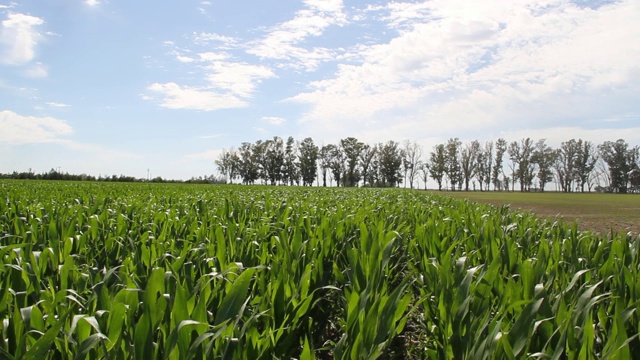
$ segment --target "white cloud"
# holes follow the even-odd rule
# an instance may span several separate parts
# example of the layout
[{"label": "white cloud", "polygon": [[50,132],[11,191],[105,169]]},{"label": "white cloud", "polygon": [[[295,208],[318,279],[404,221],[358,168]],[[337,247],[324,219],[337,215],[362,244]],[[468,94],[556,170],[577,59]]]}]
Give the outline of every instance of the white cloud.
[{"label": "white cloud", "polygon": [[280,117],[262,117],[262,120],[269,123],[273,125],[281,125],[285,123],[286,121],[286,120]]},{"label": "white cloud", "polygon": [[172,52],[176,57],[177,60],[183,63],[195,63],[208,62],[219,61],[224,60],[230,58],[230,55],[224,52],[217,52],[219,53],[211,52],[207,52],[201,53],[194,55],[187,56],[176,50]]},{"label": "white cloud", "polygon": [[35,56],[35,48],[43,36],[35,29],[44,23],[43,19],[34,16],[18,13],[9,13],[6,19],[2,21],[0,29],[0,42],[3,46],[0,49],[0,61],[6,64],[16,65],[30,62]]},{"label": "white cloud", "polygon": [[[197,71],[201,72],[205,82],[198,87],[188,86],[182,86],[172,82],[163,84],[155,83],[148,87],[149,90],[163,94],[164,96],[161,106],[174,109],[192,109],[210,111],[221,109],[244,107],[249,105],[245,100],[251,98],[257,87],[264,79],[272,78],[276,76],[272,70],[265,66],[249,64],[250,63],[231,61],[231,55],[224,52],[204,52],[189,56],[185,56],[178,51],[174,52],[178,61],[195,66]],[[149,100],[148,95],[143,95],[143,99]]]},{"label": "white cloud", "polygon": [[54,102],[46,102],[45,104],[51,107],[56,107],[61,108],[66,107],[70,107],[70,105],[62,103]]},{"label": "white cloud", "polygon": [[181,55],[177,54],[179,55],[176,55],[177,60],[184,63],[191,63],[196,61],[196,59],[187,56]]},{"label": "white cloud", "polygon": [[308,0],[304,1],[306,8],[298,11],[293,19],[282,23],[269,30],[267,35],[261,39],[250,43],[247,49],[248,53],[265,58],[291,61],[284,66],[310,71],[315,70],[322,62],[334,59],[336,55],[334,51],[321,47],[306,48],[301,46],[308,37],[320,37],[328,27],[335,25],[344,25],[347,21],[343,8],[342,0]]},{"label": "white cloud", "polygon": [[85,0],[85,4],[92,7],[100,5],[100,0]]},{"label": "white cloud", "polygon": [[471,0],[435,0],[415,3],[392,3],[385,9],[390,14],[384,18],[388,26],[399,30],[398,35],[385,44],[355,46],[353,52],[344,56],[353,63],[340,65],[332,77],[310,83],[308,91],[294,96],[287,100],[310,105],[310,110],[301,118],[308,132],[325,139],[341,133],[381,136],[378,140],[393,138],[427,138],[435,133],[445,136],[456,136],[461,133],[516,128],[547,128],[560,121],[573,125],[615,117],[622,113],[639,113],[640,109],[637,101],[632,100],[640,91],[640,24],[637,20],[640,4],[634,0],[622,1],[594,9],[581,7],[560,0],[512,2],[478,2]]},{"label": "white cloud", "polygon": [[197,44],[208,44],[212,42],[218,43],[218,48],[228,48],[233,47],[237,45],[237,41],[235,38],[214,33],[207,33],[205,32],[197,33],[193,32],[193,41]]},{"label": "white cloud", "polygon": [[149,86],[148,90],[164,95],[159,106],[172,109],[185,109],[211,111],[222,109],[244,107],[248,105],[245,101],[231,94],[221,94],[217,92],[209,90],[182,86],[172,82],[163,84],[155,83]]},{"label": "white cloud", "polygon": [[260,83],[263,79],[270,78],[275,76],[271,69],[263,66],[252,65],[247,63],[228,62],[214,61],[204,68],[209,72],[207,78],[211,86],[221,89],[229,91],[234,94],[241,97],[250,97],[255,90],[256,85]]},{"label": "white cloud", "polygon": [[23,116],[8,110],[0,111],[0,128],[4,129],[0,133],[0,143],[15,144],[36,143],[64,142],[63,136],[71,134],[73,130],[65,121],[50,117],[45,117]]},{"label": "white cloud", "polygon": [[373,10],[380,10],[386,8],[390,14],[382,19],[388,22],[388,26],[392,28],[401,29],[406,26],[411,27],[418,21],[422,22],[424,20],[428,18],[429,11],[431,6],[428,2],[391,2],[386,7],[370,9]]},{"label": "white cloud", "polygon": [[217,61],[224,60],[230,58],[230,55],[226,53],[222,52],[218,53],[210,52],[206,52],[204,53],[199,53],[198,56],[201,62],[202,61]]}]

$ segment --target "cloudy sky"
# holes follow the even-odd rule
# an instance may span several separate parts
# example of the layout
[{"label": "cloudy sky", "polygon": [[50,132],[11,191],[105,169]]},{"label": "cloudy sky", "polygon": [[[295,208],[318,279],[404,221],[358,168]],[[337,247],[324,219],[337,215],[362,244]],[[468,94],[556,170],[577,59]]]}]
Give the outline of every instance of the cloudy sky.
[{"label": "cloudy sky", "polygon": [[567,139],[580,138],[598,142],[623,138],[633,145],[640,144],[640,0],[516,0],[512,1],[442,0],[413,1],[351,0],[185,0],[181,1],[119,0],[0,0],[0,172],[61,170],[76,173],[146,177],[149,168],[153,176],[183,179],[215,172],[214,160],[222,149],[275,136],[311,137],[318,143],[330,143],[351,135],[365,142],[416,140],[427,149],[454,136],[464,141],[545,137],[554,146]]}]

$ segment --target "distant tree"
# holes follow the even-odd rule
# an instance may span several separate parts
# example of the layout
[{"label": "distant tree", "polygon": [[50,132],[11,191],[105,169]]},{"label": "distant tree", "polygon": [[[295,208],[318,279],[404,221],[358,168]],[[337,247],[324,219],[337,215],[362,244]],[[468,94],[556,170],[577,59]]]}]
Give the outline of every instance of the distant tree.
[{"label": "distant tree", "polygon": [[268,140],[263,143],[264,151],[261,151],[260,161],[264,176],[268,180],[271,185],[275,185],[282,180],[284,163],[284,158],[283,139],[276,136],[272,140]]},{"label": "distant tree", "polygon": [[514,171],[513,173],[520,183],[521,191],[529,191],[531,185],[534,177],[534,164],[531,160],[531,156],[533,151],[533,141],[529,138],[522,139],[520,143],[514,141],[510,145],[508,150],[510,159],[514,166]]},{"label": "distant tree", "polygon": [[461,145],[461,141],[457,138],[453,139],[449,139],[446,145],[445,160],[445,172],[449,180],[452,192],[456,190],[456,185],[462,183],[462,177],[461,168],[459,160],[459,154]]},{"label": "distant tree", "polygon": [[299,170],[297,162],[297,149],[295,141],[293,137],[289,136],[286,143],[284,154],[283,181],[286,184],[293,186],[296,180],[300,178]]},{"label": "distant tree", "polygon": [[244,184],[254,184],[259,177],[260,169],[254,154],[254,148],[253,144],[247,142],[243,142],[238,150],[240,160],[238,170],[239,176],[241,177]]},{"label": "distant tree", "polygon": [[[511,191],[514,192],[515,190],[515,183],[517,182],[518,174],[517,169],[518,171],[518,165],[512,161],[511,160],[509,164],[510,174],[510,178],[506,176],[505,177],[510,180],[511,186]],[[505,190],[509,191],[509,189],[507,185]],[[507,181],[508,185],[509,181]]]},{"label": "distant tree", "polygon": [[492,179],[491,175],[493,159],[493,142],[487,141],[484,147],[479,150],[477,156],[477,161],[476,159],[477,166],[476,177],[479,183],[480,191],[483,191],[483,186],[488,191]]},{"label": "distant tree", "polygon": [[262,184],[267,184],[269,179],[266,167],[267,167],[268,156],[267,155],[267,149],[269,145],[269,141],[258,140],[253,144],[252,151],[252,159],[253,163],[257,166],[258,172],[258,179],[262,179]]},{"label": "distant tree", "polygon": [[405,170],[405,180],[408,180],[411,189],[413,189],[415,177],[419,170],[420,169],[422,153],[422,148],[417,142],[413,141],[406,140],[404,144],[404,156],[403,163]]},{"label": "distant tree", "polygon": [[602,144],[598,147],[600,156],[607,165],[609,170],[612,190],[619,193],[627,193],[630,177],[633,173],[632,171],[638,167],[638,161],[640,151],[638,145],[630,149],[627,142],[622,139],[620,139],[615,142],[607,141]]},{"label": "distant tree", "polygon": [[439,144],[434,147],[434,151],[430,153],[430,157],[429,159],[428,166],[430,177],[436,181],[438,185],[438,190],[441,191],[442,189],[442,182],[445,174],[446,168],[446,149],[444,144]]},{"label": "distant tree", "polygon": [[601,189],[610,189],[611,185],[611,180],[608,167],[605,161],[599,156],[594,169],[595,179],[597,183],[597,187]]},{"label": "distant tree", "polygon": [[502,190],[507,191],[509,191],[510,182],[510,178],[503,173],[503,177],[500,183],[500,184],[504,185],[503,186]]},{"label": "distant tree", "polygon": [[232,148],[228,150],[223,149],[219,157],[215,162],[218,170],[229,183],[233,183],[233,179],[238,175],[239,165],[240,160],[235,150]]},{"label": "distant tree", "polygon": [[313,182],[316,177],[316,172],[318,156],[319,149],[313,142],[312,138],[308,137],[303,140],[300,144],[299,151],[299,158],[300,170],[304,186],[312,186]]},{"label": "distant tree", "polygon": [[371,164],[375,156],[376,152],[376,148],[374,145],[373,147],[367,144],[364,144],[359,154],[359,161],[363,182],[363,186],[366,186],[367,182],[369,179]]},{"label": "distant tree", "polygon": [[350,187],[357,186],[361,175],[359,171],[358,164],[359,158],[364,144],[360,142],[354,137],[348,137],[340,141],[340,146],[344,155],[345,165],[345,170],[343,182],[343,186]]},{"label": "distant tree", "polygon": [[[591,178],[591,175],[594,170],[598,157],[596,147],[589,141],[578,140],[578,150],[575,161],[575,178],[582,192],[584,192],[585,184],[589,184],[589,179]],[[591,187],[590,185],[589,185],[589,192]]]},{"label": "distant tree", "polygon": [[538,170],[537,172],[538,184],[540,191],[544,191],[545,185],[553,180],[553,173],[552,166],[556,161],[557,155],[557,151],[547,145],[545,139],[541,139],[536,144],[531,157],[531,162],[537,165]]},{"label": "distant tree", "polygon": [[260,178],[263,179],[263,183],[274,186],[283,182],[285,168],[284,167],[284,142],[282,138],[278,136],[274,136],[273,138],[263,141],[257,141],[254,146],[258,146],[254,155],[260,167]]},{"label": "distant tree", "polygon": [[557,151],[557,155],[554,167],[556,171],[556,175],[562,191],[564,192],[568,192],[572,191],[573,183],[576,178],[576,170],[575,168],[580,150],[580,145],[574,138],[568,141],[562,142],[560,147]]},{"label": "distant tree", "polygon": [[227,152],[226,149],[223,149],[221,154],[219,155],[217,160],[215,160],[215,163],[218,170],[224,177],[229,179],[229,183],[231,183],[231,177],[229,173],[229,166],[227,158],[228,158]]},{"label": "distant tree", "polygon": [[340,187],[343,173],[345,168],[344,161],[344,154],[339,146],[334,145],[330,143],[329,148],[330,157],[329,164],[329,168],[331,171],[338,187]]},{"label": "distant tree", "polygon": [[[501,184],[500,175],[503,174],[503,157],[507,149],[507,143],[505,139],[499,138],[495,144],[496,151],[495,156],[495,162],[492,169],[492,179],[494,187],[494,190],[501,190]],[[505,188],[508,189],[508,186]]]},{"label": "distant tree", "polygon": [[372,146],[373,153],[371,155],[371,160],[369,165],[369,169],[367,173],[367,183],[371,186],[377,186],[381,183],[380,162],[380,152],[384,144],[380,143]]},{"label": "distant tree", "polygon": [[380,172],[385,186],[394,187],[402,181],[401,171],[403,159],[402,149],[400,149],[399,143],[393,141],[389,141],[379,149],[379,152]]},{"label": "distant tree", "polygon": [[419,172],[420,177],[424,184],[424,190],[427,190],[427,184],[429,177],[429,166],[426,162],[421,162],[419,166]]},{"label": "distant tree", "polygon": [[318,154],[320,163],[319,167],[322,174],[322,186],[325,187],[327,186],[327,172],[330,168],[332,148],[333,145],[323,145],[320,149]]},{"label": "distant tree", "polygon": [[462,177],[464,181],[465,187],[465,191],[469,191],[469,181],[474,177],[477,170],[478,162],[478,156],[481,150],[479,142],[476,139],[469,144],[465,145],[465,147],[461,149],[460,153],[461,163],[461,171]]}]

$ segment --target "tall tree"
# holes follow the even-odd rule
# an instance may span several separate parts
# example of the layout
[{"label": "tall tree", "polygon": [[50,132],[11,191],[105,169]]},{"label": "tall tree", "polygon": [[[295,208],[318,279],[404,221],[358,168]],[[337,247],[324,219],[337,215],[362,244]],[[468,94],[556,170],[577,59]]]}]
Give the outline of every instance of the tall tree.
[{"label": "tall tree", "polygon": [[452,192],[456,190],[456,185],[461,184],[462,180],[461,167],[460,168],[459,156],[461,141],[457,138],[453,139],[449,139],[446,145],[445,160],[445,172],[449,180]]},{"label": "tall tree", "polygon": [[380,168],[380,151],[384,145],[381,142],[373,146],[374,149],[373,156],[370,163],[368,174],[368,178],[367,182],[372,186],[379,186],[382,184]]},{"label": "tall tree", "polygon": [[340,141],[340,145],[342,149],[346,163],[345,166],[345,172],[343,182],[345,187],[352,187],[356,186],[360,180],[360,173],[358,167],[358,160],[364,144],[360,142],[354,137],[348,137]]},{"label": "tall tree", "polygon": [[259,177],[260,169],[255,156],[254,151],[254,145],[248,142],[243,142],[238,150],[240,160],[238,172],[244,184],[254,184]]},{"label": "tall tree", "polygon": [[596,180],[598,185],[597,186],[600,190],[607,189],[611,189],[611,180],[607,164],[600,156],[596,162],[596,166],[594,170]]},{"label": "tall tree", "polygon": [[572,191],[574,181],[576,177],[576,172],[575,167],[580,149],[578,142],[574,138],[568,141],[562,142],[560,147],[557,151],[557,157],[554,166],[560,187],[563,192],[568,192]]},{"label": "tall tree", "polygon": [[300,143],[299,150],[299,157],[300,171],[302,178],[303,182],[303,186],[312,186],[313,182],[316,177],[316,172],[318,156],[319,149],[314,143],[312,138],[307,137]]},{"label": "tall tree", "polygon": [[480,146],[479,141],[475,140],[468,144],[460,151],[461,163],[461,171],[462,177],[464,181],[465,187],[465,191],[469,191],[469,183],[470,179],[474,177],[477,170],[477,165],[478,155],[480,152]]},{"label": "tall tree", "polygon": [[370,186],[374,185],[370,182],[370,171],[372,162],[375,158],[377,146],[372,146],[365,144],[362,148],[359,155],[359,159],[362,176],[363,182],[363,186],[366,186],[367,182]]},{"label": "tall tree", "polygon": [[342,151],[341,147],[331,144],[330,145],[329,151],[330,155],[329,167],[333,175],[333,177],[336,181],[337,186],[340,187],[344,171],[344,154]]},{"label": "tall tree", "polygon": [[556,160],[557,156],[557,151],[547,145],[545,139],[541,139],[536,144],[531,157],[531,162],[537,165],[538,170],[537,172],[538,184],[540,191],[544,191],[545,185],[553,180],[553,174],[552,167]]},{"label": "tall tree", "polygon": [[[496,151],[495,158],[495,162],[492,169],[492,179],[494,187],[494,190],[501,190],[501,185],[500,175],[503,174],[503,157],[507,149],[507,143],[505,139],[499,138],[495,144]],[[508,185],[506,188],[508,189]]]},{"label": "tall tree", "polygon": [[240,160],[235,150],[232,148],[228,150],[224,149],[223,150],[219,157],[215,162],[217,167],[219,171],[231,185],[233,183],[233,179],[238,175],[239,163]]},{"label": "tall tree", "polygon": [[327,172],[330,168],[331,159],[332,155],[332,146],[334,146],[330,144],[328,145],[324,145],[320,148],[319,153],[319,157],[320,163],[319,167],[322,174],[322,186],[325,187],[327,186]]},{"label": "tall tree", "polygon": [[528,191],[532,183],[534,176],[534,165],[531,161],[531,155],[533,151],[533,141],[529,138],[522,139],[520,143],[514,141],[510,145],[508,150],[510,159],[514,166],[514,174],[520,183],[521,191]]},{"label": "tall tree", "polygon": [[284,154],[283,180],[286,185],[287,181],[292,187],[296,181],[300,176],[297,161],[297,149],[295,141],[293,137],[289,136],[286,143]]},{"label": "tall tree", "polygon": [[284,155],[283,142],[282,138],[276,136],[272,140],[268,140],[265,142],[266,152],[266,156],[263,162],[263,170],[271,185],[274,185],[282,179],[282,172],[284,165]]},{"label": "tall tree", "polygon": [[395,187],[402,180],[401,171],[403,159],[403,152],[398,143],[394,141],[389,141],[381,147],[379,152],[380,170],[383,180],[385,186]]},{"label": "tall tree", "polygon": [[413,141],[406,140],[404,144],[404,155],[403,163],[405,170],[405,180],[409,180],[410,188],[413,189],[414,185],[414,179],[420,168],[421,162],[422,152],[422,148],[417,142]]},{"label": "tall tree", "polygon": [[258,178],[261,179],[263,184],[266,184],[268,180],[268,175],[266,170],[267,162],[267,149],[269,145],[268,141],[257,140],[252,147],[252,160],[257,167],[258,171]]},{"label": "tall tree", "polygon": [[419,166],[419,171],[420,179],[423,181],[424,185],[424,190],[427,190],[427,184],[429,177],[429,166],[426,162],[421,162]]},{"label": "tall tree", "polygon": [[477,166],[476,177],[479,183],[480,190],[483,191],[484,187],[488,191],[490,186],[492,177],[491,177],[493,158],[493,142],[487,141],[482,149],[478,152],[477,157]]},{"label": "tall tree", "polygon": [[[582,192],[585,192],[584,186],[588,183],[598,158],[597,151],[593,143],[579,139],[578,142],[578,150],[575,161],[575,178]],[[589,192],[591,187],[589,184]]]},{"label": "tall tree", "polygon": [[446,168],[446,149],[444,144],[439,144],[434,147],[434,151],[430,153],[429,164],[429,171],[430,177],[436,181],[438,185],[438,190],[441,191],[442,189],[442,182],[445,174]]},{"label": "tall tree", "polygon": [[609,170],[612,190],[619,193],[627,193],[631,171],[638,166],[639,150],[638,145],[630,149],[627,142],[622,139],[620,139],[615,142],[607,141],[599,146],[600,157],[606,162]]}]

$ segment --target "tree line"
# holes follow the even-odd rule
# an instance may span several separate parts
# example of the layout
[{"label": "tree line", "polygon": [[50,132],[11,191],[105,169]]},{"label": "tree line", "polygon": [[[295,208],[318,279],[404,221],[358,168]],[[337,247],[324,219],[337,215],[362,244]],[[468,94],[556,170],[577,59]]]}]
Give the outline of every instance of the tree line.
[{"label": "tree line", "polygon": [[516,191],[516,183],[520,192],[543,191],[548,184],[555,183],[558,191],[569,192],[577,191],[640,192],[640,147],[630,145],[624,140],[606,141],[598,145],[582,139],[572,139],[561,143],[559,148],[550,147],[543,138],[535,142],[529,138],[508,142],[502,138],[484,143],[474,140],[465,144],[456,137],[433,147],[432,151],[427,152],[415,141],[406,140],[402,143],[392,140],[385,143],[366,144],[353,137],[348,137],[335,144],[316,145],[311,137],[298,142],[291,136],[285,140],[277,136],[270,139],[243,143],[237,148],[224,149],[215,162],[217,169],[229,183],[285,185],[322,186],[337,186],[392,187],[403,186],[413,188],[418,181],[422,181],[426,190],[429,179],[434,180],[440,190]]},{"label": "tree line", "polygon": [[109,182],[124,182],[122,183],[137,182],[166,183],[184,183],[207,184],[225,184],[226,180],[212,174],[203,176],[193,177],[186,181],[162,178],[161,176],[156,176],[152,178],[137,178],[132,176],[122,175],[114,175],[108,176],[99,175],[98,177],[86,174],[74,174],[53,169],[47,172],[37,173],[31,170],[24,172],[0,173],[0,179],[42,180],[73,181],[86,181]]}]

